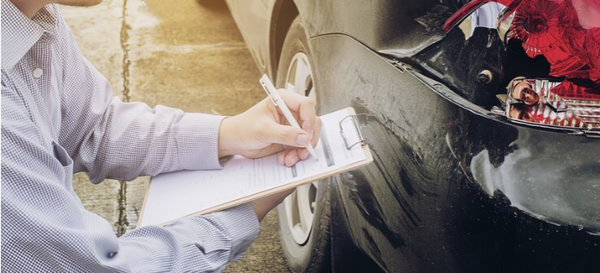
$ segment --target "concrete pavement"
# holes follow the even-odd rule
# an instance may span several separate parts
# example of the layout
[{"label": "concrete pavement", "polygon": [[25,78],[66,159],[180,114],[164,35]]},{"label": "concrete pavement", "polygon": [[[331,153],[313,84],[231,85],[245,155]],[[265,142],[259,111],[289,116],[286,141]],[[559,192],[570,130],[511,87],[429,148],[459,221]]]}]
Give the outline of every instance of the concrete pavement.
[{"label": "concrete pavement", "polygon": [[[190,0],[170,1],[140,1],[130,0],[123,14],[123,1],[114,0],[89,8],[61,7],[62,13],[74,34],[82,52],[111,83],[114,95],[125,101],[143,101],[152,107],[158,104],[179,108],[185,111],[232,115],[242,112],[263,98],[264,94],[257,81],[260,75],[240,34],[223,1]],[[146,191],[147,177],[128,182],[123,181],[107,180],[97,185],[90,184],[85,174],[75,174],[74,179],[75,189],[86,208],[102,216],[110,222],[118,234],[134,229]],[[261,223],[261,235],[241,261],[231,264],[225,272],[289,272],[281,253],[275,216],[272,211]]]}]

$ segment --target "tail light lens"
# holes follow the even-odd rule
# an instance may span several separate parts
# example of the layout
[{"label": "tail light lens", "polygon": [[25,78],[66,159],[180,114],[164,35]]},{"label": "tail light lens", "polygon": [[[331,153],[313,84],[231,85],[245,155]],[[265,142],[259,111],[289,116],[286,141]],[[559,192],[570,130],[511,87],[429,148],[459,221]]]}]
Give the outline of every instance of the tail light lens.
[{"label": "tail light lens", "polygon": [[600,2],[589,0],[537,0],[533,1],[514,1],[513,3],[519,2],[512,11],[514,16],[506,16],[502,20],[513,20],[508,24],[507,38],[520,40],[527,55],[532,58],[538,55],[543,55],[550,64],[550,72],[548,76],[574,78],[582,78],[590,80],[600,86],[600,68],[598,64],[600,57]]}]

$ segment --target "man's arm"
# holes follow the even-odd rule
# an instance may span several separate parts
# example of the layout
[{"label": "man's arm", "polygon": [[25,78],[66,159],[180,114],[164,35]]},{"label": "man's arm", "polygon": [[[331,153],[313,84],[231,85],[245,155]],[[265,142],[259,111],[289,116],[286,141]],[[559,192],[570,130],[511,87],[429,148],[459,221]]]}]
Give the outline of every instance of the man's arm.
[{"label": "man's arm", "polygon": [[[218,159],[218,130],[223,117],[204,114],[184,113],[180,110],[162,106],[158,106],[153,109],[142,103],[125,103],[114,97],[102,113],[75,113],[80,109],[67,109],[63,112],[74,115],[63,120],[63,128],[72,132],[60,136],[63,144],[75,162],[74,172],[87,171],[91,180],[96,183],[106,178],[132,180],[141,175],[154,175],[164,172],[186,169],[212,169],[221,168]],[[77,123],[75,118],[88,115]]]},{"label": "man's arm", "polygon": [[261,157],[281,151],[280,158],[281,162],[291,166],[308,156],[305,146],[310,142],[315,146],[320,130],[320,120],[316,117],[314,100],[281,89],[281,94],[301,125],[302,129],[295,128],[286,124],[285,117],[267,98],[243,113],[223,121],[223,117],[204,114],[184,113],[180,110],[159,106],[153,109],[142,103],[124,103],[112,97],[112,90],[106,80],[80,53],[72,36],[63,21],[60,25],[64,28],[63,36],[69,38],[63,57],[68,63],[64,64],[63,78],[64,82],[62,98],[62,118],[60,140],[75,161],[74,171],[88,171],[93,182],[98,182],[107,177],[130,180],[140,175],[153,175],[163,172],[184,169],[203,169],[220,168],[218,161],[219,156],[239,154],[249,157]]},{"label": "man's arm", "polygon": [[107,177],[126,180],[131,180],[141,175],[153,175],[163,172],[185,169],[212,169],[221,167],[218,161],[218,130],[223,117],[204,114],[186,113],[177,109],[161,106],[151,108],[145,104],[137,102],[127,103],[113,97],[110,84],[81,54],[72,35],[61,17],[58,29],[59,36],[66,38],[65,45],[59,48],[58,57],[63,60],[62,69],[57,75],[62,82],[61,107],[62,118],[59,143],[63,145],[74,161],[74,172],[86,171],[93,182],[98,183]]},{"label": "man's arm", "polygon": [[3,218],[2,225],[2,266],[16,272],[167,272],[216,271],[229,261],[240,257],[258,234],[258,221],[251,205],[245,205],[229,210],[202,217],[189,217],[178,221],[167,227],[144,227],[117,238],[108,222],[93,213],[86,211],[71,188],[71,162],[64,157],[60,146],[48,147],[40,143],[40,129],[31,121],[19,96],[2,87],[2,214]]}]

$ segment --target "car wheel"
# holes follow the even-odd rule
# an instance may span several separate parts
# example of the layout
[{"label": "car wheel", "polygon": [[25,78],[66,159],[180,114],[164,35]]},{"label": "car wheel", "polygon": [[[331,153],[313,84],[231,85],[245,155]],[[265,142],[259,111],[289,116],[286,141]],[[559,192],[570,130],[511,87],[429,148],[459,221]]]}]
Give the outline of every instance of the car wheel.
[{"label": "car wheel", "polygon": [[[330,256],[330,218],[329,185],[330,179],[325,179],[301,186],[278,206],[277,212],[283,252],[290,268],[295,272],[331,272]],[[291,25],[284,42],[277,72],[276,82],[277,88],[284,88],[318,100],[318,95],[312,83],[311,56],[304,27],[300,18],[298,16]]]}]

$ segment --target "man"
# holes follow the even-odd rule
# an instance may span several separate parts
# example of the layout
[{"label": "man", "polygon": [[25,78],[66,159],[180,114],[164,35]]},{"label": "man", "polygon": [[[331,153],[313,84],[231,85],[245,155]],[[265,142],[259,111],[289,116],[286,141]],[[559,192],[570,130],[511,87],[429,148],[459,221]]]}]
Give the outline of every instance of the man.
[{"label": "man", "polygon": [[315,103],[310,99],[282,90],[282,96],[299,121],[303,130],[282,124],[284,119],[269,100],[264,100],[242,114],[227,118],[209,115],[185,113],[179,110],[160,106],[153,109],[142,103],[125,103],[111,97],[111,89],[107,82],[80,53],[72,36],[53,2],[70,5],[93,5],[100,1],[70,0],[2,0],[2,130],[2,270],[18,272],[208,272],[222,270],[227,262],[240,258],[255,238],[259,230],[258,222],[289,193],[276,195],[211,215],[184,218],[166,227],[151,226],[138,229],[117,238],[108,222],[83,208],[72,187],[72,172],[88,172],[92,182],[97,183],[106,178],[130,180],[140,175],[152,175],[173,170],[220,168],[219,158],[237,154],[249,157],[260,157],[282,151],[278,159],[289,167],[308,156],[305,146],[318,140],[320,122],[315,113]]}]

